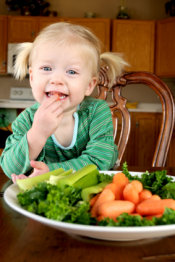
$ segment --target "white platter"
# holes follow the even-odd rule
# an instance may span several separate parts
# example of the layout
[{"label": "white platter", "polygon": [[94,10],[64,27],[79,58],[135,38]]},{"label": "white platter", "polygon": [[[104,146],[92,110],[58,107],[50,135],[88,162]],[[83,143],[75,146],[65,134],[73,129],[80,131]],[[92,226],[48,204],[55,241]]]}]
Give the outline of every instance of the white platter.
[{"label": "white platter", "polygon": [[[19,192],[18,186],[16,184],[12,184],[6,189],[4,194],[4,198],[7,204],[13,209],[19,213],[27,217],[54,228],[65,232],[69,234],[96,239],[114,241],[129,241],[145,239],[159,238],[174,235],[175,233],[175,224],[169,225],[158,226],[130,227],[110,227],[94,226],[75,224],[61,222],[49,219],[32,213],[27,211],[20,206],[18,202],[16,197]],[[131,172],[131,174],[136,175],[136,174],[140,175],[142,173]],[[103,171],[106,173],[115,173],[113,172],[109,172]]]}]

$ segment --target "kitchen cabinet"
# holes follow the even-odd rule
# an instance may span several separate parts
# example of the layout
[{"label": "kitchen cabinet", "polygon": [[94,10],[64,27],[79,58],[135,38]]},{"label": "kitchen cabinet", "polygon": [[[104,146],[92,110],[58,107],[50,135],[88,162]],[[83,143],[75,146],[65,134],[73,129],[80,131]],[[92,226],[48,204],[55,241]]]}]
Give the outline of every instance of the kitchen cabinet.
[{"label": "kitchen cabinet", "polygon": [[156,30],[156,57],[155,62],[156,60],[155,67],[155,72],[158,76],[163,77],[175,77],[175,18],[167,18],[169,19],[165,19],[157,21],[156,24],[157,29]]},{"label": "kitchen cabinet", "polygon": [[131,66],[126,69],[129,71],[145,71],[154,72],[161,77],[175,77],[175,71],[174,61],[175,53],[175,17],[156,21],[150,20],[124,20],[116,19],[112,20],[107,18],[76,18],[42,17],[18,16],[0,16],[0,32],[2,41],[3,41],[0,47],[0,73],[5,73],[6,69],[7,43],[17,43],[29,41],[33,41],[36,36],[41,29],[50,24],[55,22],[64,21],[79,24],[90,28],[102,42],[102,51],[111,51],[123,53],[125,58]]},{"label": "kitchen cabinet", "polygon": [[0,48],[0,74],[2,74],[6,73],[7,61],[7,17],[5,16],[0,16],[0,37],[1,41]]},{"label": "kitchen cabinet", "polygon": [[106,18],[64,18],[64,21],[81,25],[87,27],[101,40],[102,46],[102,52],[109,51],[110,51],[110,32],[111,20]]},{"label": "kitchen cabinet", "polygon": [[170,147],[167,158],[166,166],[173,167],[175,166],[175,129],[174,129],[170,145]]},{"label": "kitchen cabinet", "polygon": [[128,67],[128,71],[145,71],[154,72],[154,58],[155,36],[155,21],[149,20],[122,20],[116,19],[112,21],[112,51],[117,52],[123,53],[125,58],[131,66]]},{"label": "kitchen cabinet", "polygon": [[33,17],[13,16],[8,16],[8,42],[11,43],[29,42],[33,41],[36,36],[40,30],[52,23],[63,21],[79,24],[90,28],[99,38],[103,44],[102,50],[105,51],[109,51],[110,47],[110,19],[94,18],[67,18],[45,17]]},{"label": "kitchen cabinet", "polygon": [[42,29],[50,24],[58,22],[64,19],[62,19],[51,17],[38,17],[12,16],[8,16],[8,42],[11,43],[15,43],[28,42],[26,41],[32,42],[35,38],[41,29]]},{"label": "kitchen cabinet", "polygon": [[39,30],[37,19],[33,17],[23,16],[8,16],[8,43],[14,43],[29,42],[33,41],[37,34]]},{"label": "kitchen cabinet", "polygon": [[161,120],[161,113],[143,112],[131,112],[131,131],[127,147],[123,157],[122,162],[121,164],[126,161],[129,166],[150,166],[152,163],[153,156],[160,128]]},{"label": "kitchen cabinet", "polygon": [[87,27],[93,31],[97,36],[100,40],[102,44],[102,51],[110,51],[110,31],[111,21],[110,19],[96,18],[69,18],[47,17],[41,17],[19,16],[0,16],[0,38],[2,41],[0,47],[0,74],[5,74],[7,71],[7,57],[8,43],[32,42],[35,38],[41,29],[42,29],[50,24],[62,21],[74,23],[82,25]]}]

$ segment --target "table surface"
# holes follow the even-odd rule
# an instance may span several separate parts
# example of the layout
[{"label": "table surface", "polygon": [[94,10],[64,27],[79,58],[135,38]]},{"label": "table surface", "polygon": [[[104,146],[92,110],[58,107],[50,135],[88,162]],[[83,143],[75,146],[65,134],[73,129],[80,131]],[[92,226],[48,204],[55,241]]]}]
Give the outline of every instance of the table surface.
[{"label": "table surface", "polygon": [[[57,261],[62,262],[77,262],[81,261],[86,262],[104,262],[106,261],[111,262],[118,261],[116,262],[159,261],[175,261],[175,236],[156,239],[123,242],[117,241],[104,241],[86,238],[70,235],[50,227],[44,225],[31,219],[27,218],[11,209],[5,202],[3,198],[3,194],[1,192],[0,199],[0,262],[41,262],[53,262]],[[0,168],[0,191],[3,192],[11,183]],[[175,168],[163,168],[168,170],[168,174],[175,176]],[[137,168],[130,168],[130,171],[145,171],[145,169]],[[154,170],[150,168],[149,171]]]}]

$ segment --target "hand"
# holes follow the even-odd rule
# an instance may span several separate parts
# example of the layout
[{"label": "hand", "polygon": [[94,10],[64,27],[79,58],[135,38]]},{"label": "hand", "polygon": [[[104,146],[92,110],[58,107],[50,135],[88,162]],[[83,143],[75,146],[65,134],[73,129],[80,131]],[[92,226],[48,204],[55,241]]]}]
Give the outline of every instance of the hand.
[{"label": "hand", "polygon": [[27,138],[29,149],[29,159],[37,159],[38,156],[42,150],[48,138],[49,137],[53,134],[58,127],[61,120],[63,116],[63,110],[61,104],[58,100],[58,96],[54,95],[50,97],[44,97],[43,101],[38,109],[35,114],[33,123],[31,128],[27,133]]},{"label": "hand", "polygon": [[49,172],[49,168],[48,167],[44,162],[31,160],[30,163],[30,164],[34,169],[30,176],[28,177],[32,177],[40,175],[44,173],[45,173]]},{"label": "hand", "polygon": [[16,183],[16,180],[19,179],[24,179],[28,177],[23,174],[18,175],[14,174],[12,174],[11,177],[13,183]]},{"label": "hand", "polygon": [[30,162],[31,166],[35,169],[34,170],[31,174],[32,175],[27,176],[23,174],[18,175],[14,174],[11,175],[12,181],[14,183],[16,183],[16,180],[19,179],[25,179],[25,178],[37,176],[42,174],[45,173],[49,172],[49,168],[48,167],[45,163],[38,161],[31,160]]},{"label": "hand", "polygon": [[63,110],[60,102],[57,95],[52,95],[54,96],[48,97],[45,96],[40,106],[36,112],[34,118],[33,124],[32,126],[33,134],[38,134],[38,138],[44,138],[45,140],[54,133],[58,126],[63,116]]}]

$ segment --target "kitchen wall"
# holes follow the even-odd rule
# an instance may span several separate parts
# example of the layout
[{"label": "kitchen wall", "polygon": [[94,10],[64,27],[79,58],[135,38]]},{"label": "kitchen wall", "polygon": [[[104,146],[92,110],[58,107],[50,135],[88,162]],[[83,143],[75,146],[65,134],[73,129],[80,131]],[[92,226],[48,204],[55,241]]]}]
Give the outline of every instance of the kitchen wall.
[{"label": "kitchen wall", "polygon": [[[62,16],[64,16],[83,17],[85,12],[93,12],[97,14],[97,16],[102,17],[115,18],[117,13],[118,13],[118,9],[122,1],[120,0],[107,0],[109,1],[103,0],[88,0],[90,1],[82,0],[77,0],[75,5],[75,1],[64,0],[50,0],[50,2],[52,6],[52,8],[58,10],[59,14]],[[165,2],[167,2],[167,0],[126,0],[122,2],[124,2],[128,9],[128,12],[131,18],[136,19],[158,19],[164,17],[165,17],[164,6]]]},{"label": "kitchen wall", "polygon": [[[115,18],[118,11],[118,8],[121,2],[120,0],[87,0],[89,1],[81,0],[74,1],[64,0],[50,0],[51,5],[50,8],[52,10],[56,10],[59,16],[70,17],[84,17],[85,12],[94,12],[98,17]],[[128,9],[128,13],[132,19],[161,19],[166,17],[164,5],[169,0],[126,0],[125,3]],[[129,97],[130,102],[131,101],[157,103],[158,101],[157,96],[145,86],[135,86],[131,88],[129,86],[124,90],[123,95]],[[29,87],[28,80],[26,79],[21,82],[17,81],[11,76],[0,76],[0,99],[5,99],[9,98],[10,92],[10,87]],[[19,12],[9,12],[4,0],[1,0],[0,7],[0,13],[5,15],[9,14],[14,15],[19,15]],[[170,86],[175,96],[175,79],[165,79],[166,83]]]},{"label": "kitchen wall", "polygon": [[[66,0],[49,0],[51,5],[49,10],[56,10],[59,16],[70,17],[83,17],[86,12],[92,12],[96,13],[98,17],[115,18],[118,12],[118,8],[123,1],[128,9],[128,13],[132,19],[160,19],[166,17],[164,5],[169,0],[123,0],[125,1],[117,0],[107,0],[109,1],[103,0],[78,0],[74,1]],[[5,0],[0,0],[0,14],[9,14],[7,6],[5,3]],[[19,14],[19,12],[11,12],[11,14]]]},{"label": "kitchen wall", "polygon": [[14,76],[4,76],[6,75],[2,76],[0,74],[0,99],[9,99],[10,95],[10,87],[29,87],[29,82],[27,78],[25,80],[21,81],[16,80],[12,77]]}]

